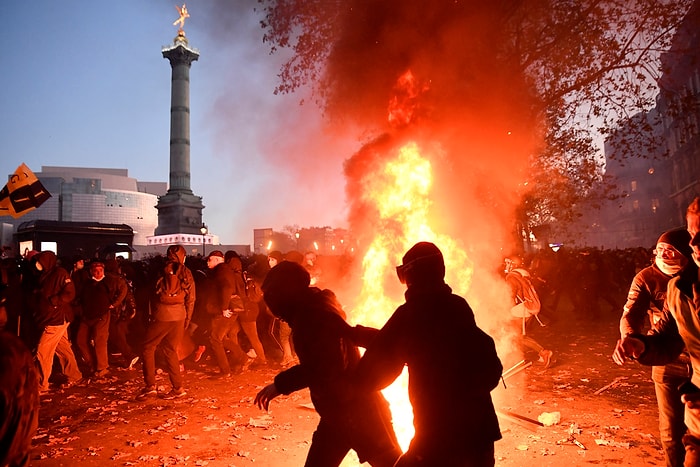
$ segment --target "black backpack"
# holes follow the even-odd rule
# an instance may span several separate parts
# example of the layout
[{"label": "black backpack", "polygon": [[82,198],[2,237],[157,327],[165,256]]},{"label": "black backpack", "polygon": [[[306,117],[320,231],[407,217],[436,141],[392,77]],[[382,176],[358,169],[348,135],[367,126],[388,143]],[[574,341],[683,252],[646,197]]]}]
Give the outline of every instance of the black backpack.
[{"label": "black backpack", "polygon": [[181,304],[185,304],[185,299],[187,287],[186,285],[187,281],[186,277],[183,271],[184,265],[174,261],[169,261],[166,264],[161,275],[156,282],[156,295],[160,303],[166,305]]}]

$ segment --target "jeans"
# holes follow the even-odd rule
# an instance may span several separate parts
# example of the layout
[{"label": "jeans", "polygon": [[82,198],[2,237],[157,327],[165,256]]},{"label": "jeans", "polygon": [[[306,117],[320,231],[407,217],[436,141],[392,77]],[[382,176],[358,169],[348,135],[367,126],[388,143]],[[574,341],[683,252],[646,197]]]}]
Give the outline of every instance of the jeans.
[{"label": "jeans", "polygon": [[659,414],[659,424],[660,440],[664,451],[667,467],[680,467],[684,464],[685,449],[682,442],[682,438],[686,432],[686,427],[684,423],[684,405],[681,401],[681,395],[677,387],[687,380],[689,376],[687,364],[675,368],[677,362],[661,367],[653,367],[652,372]]},{"label": "jeans", "polygon": [[171,384],[174,389],[178,389],[182,387],[183,380],[180,371],[177,349],[182,341],[184,333],[184,320],[176,321],[155,321],[149,324],[145,334],[143,353],[143,370],[145,385],[148,387],[155,386],[156,382],[156,374],[155,353],[156,349],[160,344],[165,361],[165,369],[169,376]]},{"label": "jeans", "polygon": [[[86,364],[93,371],[101,371],[109,368],[108,357],[108,344],[110,321],[110,315],[108,312],[105,316],[97,320],[82,320],[79,325],[76,338],[78,347]],[[94,346],[90,343],[94,341]]]},{"label": "jeans", "polygon": [[115,350],[121,353],[124,361],[128,365],[135,355],[135,354],[128,340],[130,320],[121,320],[115,316],[110,317],[109,336],[109,345],[113,346]]},{"label": "jeans", "polygon": [[239,328],[237,315],[229,318],[222,316],[218,316],[212,320],[210,337],[211,349],[214,354],[218,365],[222,373],[230,373],[231,369],[226,350],[231,351],[234,361],[238,364],[244,364],[247,360],[247,356],[238,343],[237,333]]},{"label": "jeans", "polygon": [[49,379],[52,371],[54,355],[58,357],[63,372],[70,383],[80,380],[82,376],[77,364],[67,333],[69,323],[65,322],[64,324],[55,326],[46,326],[40,336],[35,356],[39,373],[39,386],[40,390],[49,390]]}]

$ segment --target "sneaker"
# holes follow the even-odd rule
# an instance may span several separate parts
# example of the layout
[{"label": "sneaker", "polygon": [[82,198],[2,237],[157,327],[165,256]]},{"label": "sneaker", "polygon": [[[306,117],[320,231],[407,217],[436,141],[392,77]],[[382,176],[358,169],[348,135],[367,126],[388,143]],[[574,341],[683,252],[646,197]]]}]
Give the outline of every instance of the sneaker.
[{"label": "sneaker", "polygon": [[206,350],[206,347],[202,345],[198,347],[194,354],[194,362],[199,362],[201,359]]},{"label": "sneaker", "polygon": [[174,399],[183,397],[187,395],[187,391],[183,388],[179,388],[172,388],[170,392],[163,396],[164,399]]},{"label": "sneaker", "polygon": [[129,370],[134,369],[134,365],[138,362],[140,358],[139,356],[136,356],[132,358],[128,367]]},{"label": "sneaker", "polygon": [[135,397],[139,400],[143,400],[148,398],[151,397],[157,396],[158,392],[155,386],[149,386],[145,388]]},{"label": "sneaker", "polygon": [[241,371],[244,372],[248,370],[251,365],[255,360],[254,358],[247,358],[247,359],[241,366]]},{"label": "sneaker", "polygon": [[550,367],[553,361],[553,352],[550,350],[542,350],[540,353],[540,361],[544,363],[544,368],[546,369]]}]

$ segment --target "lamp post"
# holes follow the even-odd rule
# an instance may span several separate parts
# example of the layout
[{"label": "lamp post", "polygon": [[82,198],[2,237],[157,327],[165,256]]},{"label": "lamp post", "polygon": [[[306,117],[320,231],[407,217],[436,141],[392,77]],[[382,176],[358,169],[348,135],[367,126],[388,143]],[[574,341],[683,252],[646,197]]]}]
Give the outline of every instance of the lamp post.
[{"label": "lamp post", "polygon": [[298,232],[295,232],[296,244],[296,250],[299,251],[299,244],[300,232],[296,231]]},{"label": "lamp post", "polygon": [[200,229],[200,231],[202,235],[202,247],[203,245],[202,253],[202,257],[206,256],[205,245],[206,235],[208,231],[207,227],[203,222],[202,225]]}]

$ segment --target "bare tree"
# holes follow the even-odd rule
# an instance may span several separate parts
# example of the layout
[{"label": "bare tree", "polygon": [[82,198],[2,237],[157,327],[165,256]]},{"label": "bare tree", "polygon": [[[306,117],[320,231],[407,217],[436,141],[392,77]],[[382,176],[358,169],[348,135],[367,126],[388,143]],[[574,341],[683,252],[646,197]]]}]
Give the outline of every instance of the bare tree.
[{"label": "bare tree", "polygon": [[[430,84],[430,91],[421,96],[416,119],[436,125],[451,121],[454,116],[477,111],[489,121],[507,124],[536,134],[543,143],[530,154],[530,170],[522,177],[523,195],[518,214],[518,231],[527,231],[555,220],[563,222],[577,217],[576,206],[608,196],[609,182],[604,179],[597,139],[611,135],[618,123],[654,106],[662,71],[660,55],[668,49],[675,30],[693,2],[689,0],[494,0],[489,2],[442,0],[259,0],[265,11],[264,34],[273,52],[280,48],[290,48],[295,52],[281,70],[277,92],[288,93],[307,85],[312,86],[316,100],[330,119],[346,119],[381,132],[389,100],[395,91],[396,78],[409,70]],[[625,146],[617,149],[618,158],[640,154],[640,148],[657,146],[649,127],[629,128],[631,135]]]}]

